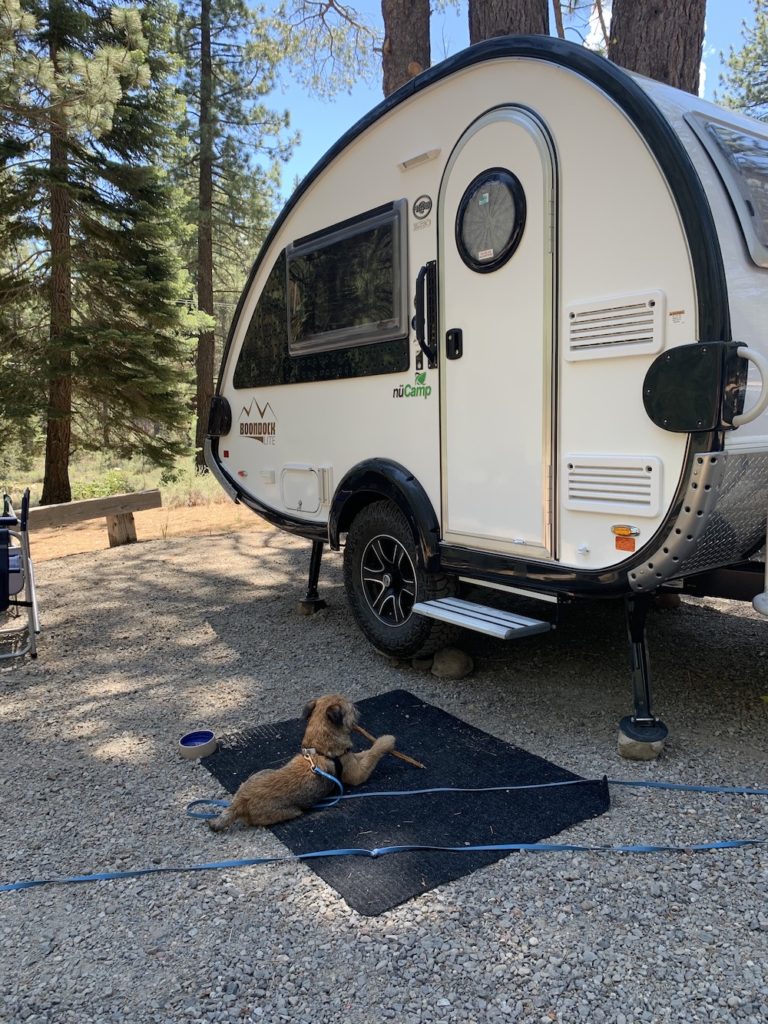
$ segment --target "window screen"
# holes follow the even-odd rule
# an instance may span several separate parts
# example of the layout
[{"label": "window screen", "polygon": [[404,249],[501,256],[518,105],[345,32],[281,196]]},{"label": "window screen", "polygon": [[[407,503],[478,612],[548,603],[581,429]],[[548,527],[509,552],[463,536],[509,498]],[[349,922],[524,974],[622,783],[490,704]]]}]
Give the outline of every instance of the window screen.
[{"label": "window screen", "polygon": [[732,124],[727,124],[690,114],[687,119],[707,149],[719,170],[729,190],[752,257],[759,265],[768,266],[768,138],[759,136]]},{"label": "window screen", "polygon": [[409,368],[410,351],[407,336],[380,343],[295,356],[289,353],[288,344],[286,290],[286,255],[282,252],[271,270],[247,329],[233,376],[235,389],[253,388],[402,372]]},{"label": "window screen", "polygon": [[294,243],[288,250],[289,343],[291,352],[323,351],[382,342],[407,335],[407,312],[405,308],[405,204],[402,200]]}]

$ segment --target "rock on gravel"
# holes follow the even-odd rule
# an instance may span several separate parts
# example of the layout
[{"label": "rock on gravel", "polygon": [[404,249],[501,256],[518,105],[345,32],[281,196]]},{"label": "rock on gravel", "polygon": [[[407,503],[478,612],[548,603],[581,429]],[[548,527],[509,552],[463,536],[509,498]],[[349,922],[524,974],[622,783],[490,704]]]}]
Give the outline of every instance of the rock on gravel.
[{"label": "rock on gravel", "polygon": [[[505,645],[474,636],[461,639],[476,668],[470,680],[448,681],[377,656],[357,631],[344,600],[338,556],[326,556],[321,584],[329,608],[307,619],[293,611],[305,588],[309,545],[271,532],[158,541],[41,563],[39,589],[44,626],[38,662],[0,670],[0,723],[3,880],[248,857],[283,849],[269,831],[241,830],[218,836],[183,814],[186,801],[221,794],[208,772],[176,754],[178,735],[204,725],[219,733],[296,715],[309,697],[333,689],[357,699],[402,686],[487,731],[584,775],[766,786],[768,623],[727,602],[683,603],[679,610],[654,613],[650,627],[657,711],[671,729],[665,754],[656,764],[625,764],[616,756],[616,722],[631,709],[621,608],[608,604],[566,607],[556,633]],[[0,895],[0,1021],[36,1024],[226,1022],[365,1024],[376,1021],[547,1024],[726,1021],[754,1024],[768,1020],[768,848],[635,856],[606,853],[514,855],[375,918],[360,918],[304,864],[149,877]],[[714,838],[766,836],[765,799],[613,789],[612,811],[561,836],[575,843],[643,842],[691,844]]]},{"label": "rock on gravel", "polygon": [[431,673],[439,678],[447,680],[456,680],[461,679],[469,675],[474,667],[473,659],[463,650],[453,647],[449,647],[437,651],[433,658],[431,666]]}]

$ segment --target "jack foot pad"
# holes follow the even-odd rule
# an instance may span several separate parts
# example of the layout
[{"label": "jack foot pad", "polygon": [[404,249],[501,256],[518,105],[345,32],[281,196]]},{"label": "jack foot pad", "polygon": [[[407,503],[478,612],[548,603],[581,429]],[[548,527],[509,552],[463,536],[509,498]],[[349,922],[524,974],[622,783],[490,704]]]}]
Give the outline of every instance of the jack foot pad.
[{"label": "jack foot pad", "polygon": [[306,599],[299,602],[297,606],[297,612],[302,615],[306,616],[310,616],[327,607],[327,603],[321,599],[317,598],[315,599]]},{"label": "jack foot pad", "polygon": [[652,723],[640,725],[631,716],[622,719],[619,725],[618,745],[617,747],[619,755],[630,760],[654,760],[659,757],[663,750],[668,731],[663,722],[655,719]]}]

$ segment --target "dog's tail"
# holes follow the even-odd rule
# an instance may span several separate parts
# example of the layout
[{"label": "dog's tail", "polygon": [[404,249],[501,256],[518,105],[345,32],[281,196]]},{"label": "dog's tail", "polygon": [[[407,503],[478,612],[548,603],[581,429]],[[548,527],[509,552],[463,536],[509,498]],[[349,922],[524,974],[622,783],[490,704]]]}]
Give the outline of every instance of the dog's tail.
[{"label": "dog's tail", "polygon": [[238,815],[236,809],[231,805],[215,818],[207,821],[208,825],[211,830],[218,832],[225,830],[237,819]]}]

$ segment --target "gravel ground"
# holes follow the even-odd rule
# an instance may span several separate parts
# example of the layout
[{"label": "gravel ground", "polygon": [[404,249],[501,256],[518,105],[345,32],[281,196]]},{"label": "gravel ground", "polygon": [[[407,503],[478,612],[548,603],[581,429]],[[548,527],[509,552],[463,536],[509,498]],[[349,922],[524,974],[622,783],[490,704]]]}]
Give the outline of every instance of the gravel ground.
[{"label": "gravel ground", "polygon": [[[308,545],[271,532],[151,542],[40,564],[38,583],[45,629],[37,662],[0,670],[2,880],[279,853],[282,845],[267,831],[241,830],[218,836],[183,814],[186,801],[221,794],[205,769],[179,758],[174,747],[180,733],[207,724],[222,734],[258,722],[295,717],[309,696],[338,689],[355,699],[402,687],[489,732],[584,775],[767,786],[768,624],[746,608],[725,602],[692,603],[653,615],[650,630],[658,710],[672,733],[663,759],[652,765],[621,762],[615,755],[615,722],[631,709],[621,607],[582,604],[566,608],[556,634],[502,644],[468,637],[477,670],[467,679],[453,683],[385,660],[370,649],[353,624],[342,592],[339,556],[327,556],[322,580],[329,609],[308,620],[293,613],[305,582]],[[649,856],[516,854],[373,919],[357,915],[306,866],[294,864],[39,889],[0,895],[0,1020],[29,1022],[340,1022],[590,1022],[745,1021],[768,1020],[768,847],[733,851]],[[575,842],[690,842],[765,834],[767,799],[613,790],[611,812],[561,835]]]}]

